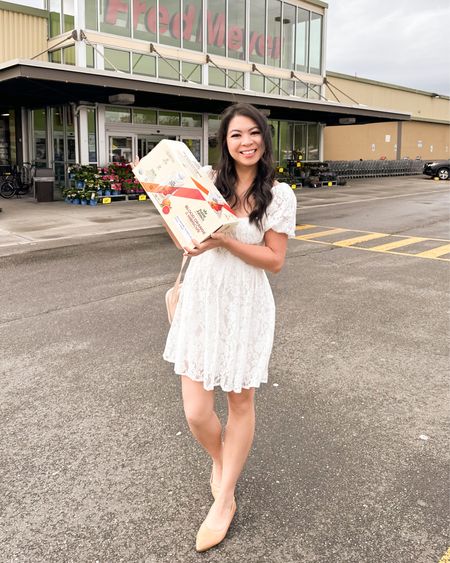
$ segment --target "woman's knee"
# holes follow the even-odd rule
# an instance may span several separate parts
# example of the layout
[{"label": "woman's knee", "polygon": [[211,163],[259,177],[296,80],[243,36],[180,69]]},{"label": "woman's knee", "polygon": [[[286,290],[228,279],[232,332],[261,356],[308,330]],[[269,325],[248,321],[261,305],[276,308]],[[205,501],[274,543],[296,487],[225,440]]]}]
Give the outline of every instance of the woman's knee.
[{"label": "woman's knee", "polygon": [[[188,381],[183,381],[183,385],[182,389],[183,393],[183,405],[186,419],[190,427],[197,427],[201,426],[207,422],[212,414],[214,409],[214,397],[212,391],[206,391],[203,387],[201,383],[190,380]],[[183,376],[183,380],[188,379]]]},{"label": "woman's knee", "polygon": [[241,393],[229,392],[228,395],[228,400],[229,410],[238,415],[245,415],[254,411],[254,397],[255,389],[242,389]]},{"label": "woman's knee", "polygon": [[214,409],[209,408],[209,405],[206,405],[202,402],[199,403],[195,402],[184,402],[184,408],[185,416],[188,423],[189,427],[200,427],[207,423],[211,416]]}]

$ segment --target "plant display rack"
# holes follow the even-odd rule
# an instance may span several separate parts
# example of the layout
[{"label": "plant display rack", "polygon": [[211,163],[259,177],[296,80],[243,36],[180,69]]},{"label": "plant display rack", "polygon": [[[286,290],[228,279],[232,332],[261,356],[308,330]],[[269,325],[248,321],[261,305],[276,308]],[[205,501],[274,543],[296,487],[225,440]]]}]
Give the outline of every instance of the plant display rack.
[{"label": "plant display rack", "polygon": [[103,167],[99,167],[95,165],[75,165],[69,169],[70,186],[62,191],[66,202],[71,204],[80,205],[86,205],[109,204],[115,201],[128,201],[133,200],[144,201],[148,199],[142,187],[138,181],[133,175],[131,166],[126,163],[113,163]]}]

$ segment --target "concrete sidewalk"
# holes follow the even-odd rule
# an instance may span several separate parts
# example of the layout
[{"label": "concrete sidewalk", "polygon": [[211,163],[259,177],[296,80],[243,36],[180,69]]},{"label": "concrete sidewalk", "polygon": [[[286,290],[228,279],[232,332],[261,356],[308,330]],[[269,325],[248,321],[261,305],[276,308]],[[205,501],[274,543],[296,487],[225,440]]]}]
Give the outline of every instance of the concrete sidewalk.
[{"label": "concrete sidewalk", "polygon": [[24,197],[17,199],[0,199],[0,256],[72,244],[78,244],[88,237],[93,237],[138,231],[164,232],[159,214],[150,201],[122,201],[104,205],[91,206],[71,205],[61,201],[38,203],[31,197]]}]

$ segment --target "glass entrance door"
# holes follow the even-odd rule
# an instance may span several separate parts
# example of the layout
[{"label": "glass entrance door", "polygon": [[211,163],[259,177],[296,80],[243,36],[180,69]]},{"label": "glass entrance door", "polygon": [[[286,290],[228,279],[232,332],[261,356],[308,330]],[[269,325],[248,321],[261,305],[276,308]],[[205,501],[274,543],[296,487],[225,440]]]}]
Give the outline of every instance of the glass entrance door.
[{"label": "glass entrance door", "polygon": [[55,188],[54,199],[61,199],[60,189],[67,185],[68,178],[67,176],[68,168],[76,162],[75,141],[75,135],[72,108],[68,106],[55,107],[51,109],[53,138],[53,163],[55,175]]},{"label": "glass entrance door", "polygon": [[187,145],[197,160],[197,161],[201,163],[202,162],[201,147],[202,143],[201,142],[201,138],[196,138],[180,137],[179,139]]},{"label": "glass entrance door", "polygon": [[202,163],[201,144],[202,146],[201,138],[185,137],[178,135],[160,133],[162,134],[157,134],[137,135],[137,153],[140,159],[147,154],[163,139],[176,140],[184,142],[189,148],[199,162]]},{"label": "glass entrance door", "polygon": [[108,134],[108,154],[109,162],[122,163],[128,163],[132,162],[136,153],[135,147],[136,139],[135,135]]},{"label": "glass entrance door", "polygon": [[141,158],[150,152],[162,139],[177,140],[177,137],[174,135],[152,134],[150,135],[139,135],[137,139],[138,151],[137,153],[140,159]]}]

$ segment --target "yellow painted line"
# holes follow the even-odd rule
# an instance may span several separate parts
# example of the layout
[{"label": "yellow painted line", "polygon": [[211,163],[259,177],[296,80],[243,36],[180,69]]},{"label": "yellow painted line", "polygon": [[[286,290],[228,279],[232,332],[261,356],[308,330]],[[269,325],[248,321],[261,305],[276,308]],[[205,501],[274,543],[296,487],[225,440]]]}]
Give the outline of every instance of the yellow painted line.
[{"label": "yellow painted line", "polygon": [[450,563],[450,547],[446,552],[441,558],[438,563]]},{"label": "yellow painted line", "polygon": [[[342,228],[342,231],[347,231],[359,233],[365,233],[369,234],[374,232],[373,231],[357,230],[359,229],[350,228]],[[305,225],[304,228],[313,228],[331,229],[335,229],[336,227],[320,225]],[[434,238],[430,237],[425,237],[424,240],[432,240],[440,242],[449,243],[450,241],[447,239]],[[411,238],[409,237],[405,237],[405,235],[401,235],[389,234],[389,236],[403,239],[406,238]],[[297,226],[295,230],[300,230],[302,226]]]},{"label": "yellow painted line", "polygon": [[370,248],[371,250],[380,252],[384,252],[398,248],[416,243],[421,242],[428,239],[421,237],[411,237],[399,240],[388,243]]},{"label": "yellow painted line", "polygon": [[332,244],[335,246],[344,247],[351,246],[355,244],[372,240],[389,236],[388,234],[378,233],[369,233],[371,234],[362,235],[360,236],[338,241],[334,241]]},{"label": "yellow painted line", "polygon": [[415,255],[419,257],[434,258],[438,258],[443,255],[449,253],[450,253],[450,244],[448,244],[420,253],[419,253]]},{"label": "yellow painted line", "polygon": [[349,229],[335,228],[324,231],[322,231],[305,235],[300,235],[295,237],[296,239],[301,240],[306,240],[313,239],[326,236],[340,233],[349,231]]},{"label": "yellow painted line", "polygon": [[[333,246],[354,248],[362,250],[393,254],[401,256],[410,256],[436,260],[450,262],[450,258],[441,258],[441,256],[450,253],[450,241],[447,239],[440,239],[428,237],[415,237],[381,233],[345,228],[338,228],[321,225],[315,225],[306,224],[298,225],[295,229],[300,231],[312,228],[327,229],[325,230],[296,236],[296,240],[307,240],[319,244],[324,244]],[[447,243],[427,251],[419,253],[412,253],[403,251],[399,252],[394,250],[416,243],[424,241],[434,241],[442,243]],[[362,235],[338,241],[329,241],[315,240],[318,238],[345,232],[362,233]],[[385,244],[371,247],[353,246],[357,243],[388,237],[397,239]]]}]

